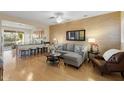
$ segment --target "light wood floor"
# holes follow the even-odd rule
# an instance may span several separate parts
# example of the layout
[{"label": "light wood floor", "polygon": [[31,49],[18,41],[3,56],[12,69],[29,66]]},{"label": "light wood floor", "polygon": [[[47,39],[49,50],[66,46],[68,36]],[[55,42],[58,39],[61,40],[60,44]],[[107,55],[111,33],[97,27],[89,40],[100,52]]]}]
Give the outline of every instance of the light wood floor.
[{"label": "light wood floor", "polygon": [[99,70],[97,68],[93,68],[92,64],[90,63],[85,62],[82,66],[78,69],[75,68],[70,66],[66,66],[64,65],[62,59],[59,65],[51,65],[45,62],[46,58],[45,56],[40,54],[35,56],[31,56],[26,58],[22,58],[16,57],[15,52],[15,50],[11,51],[4,51],[3,57],[4,59],[4,68],[3,79],[6,80],[11,80],[15,81],[16,80],[20,80],[25,81],[23,80],[28,80],[41,81],[39,80],[45,81],[58,80],[56,81],[73,80],[83,80],[87,81],[102,80],[124,80],[121,76],[120,73],[114,73],[107,75],[101,76]]}]

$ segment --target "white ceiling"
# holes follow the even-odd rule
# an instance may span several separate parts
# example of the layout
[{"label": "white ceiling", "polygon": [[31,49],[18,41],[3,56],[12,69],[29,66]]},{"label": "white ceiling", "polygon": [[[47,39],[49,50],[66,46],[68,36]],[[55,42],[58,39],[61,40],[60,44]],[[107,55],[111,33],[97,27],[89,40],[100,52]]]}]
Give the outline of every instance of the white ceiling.
[{"label": "white ceiling", "polygon": [[68,21],[76,20],[85,18],[95,16],[104,14],[113,12],[111,11],[1,11],[0,13],[2,13],[12,16],[19,17],[21,18],[30,20],[39,22],[47,26],[48,25],[58,24],[57,23],[55,19],[51,19],[49,18],[55,16],[55,12],[56,13],[60,12],[63,13],[63,17],[64,19],[68,19]]}]

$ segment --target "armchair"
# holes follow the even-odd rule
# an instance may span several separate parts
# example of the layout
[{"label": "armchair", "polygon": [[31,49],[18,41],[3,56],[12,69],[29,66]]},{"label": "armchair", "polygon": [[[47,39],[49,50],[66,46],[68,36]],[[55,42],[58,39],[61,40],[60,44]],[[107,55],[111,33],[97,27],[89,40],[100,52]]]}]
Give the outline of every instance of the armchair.
[{"label": "armchair", "polygon": [[101,72],[101,75],[105,74],[104,73],[119,72],[120,72],[122,77],[124,77],[124,52],[120,52],[116,54],[115,54],[107,61],[106,62],[102,56],[98,56],[93,58],[91,58],[91,62],[92,62],[94,67],[97,66]]}]

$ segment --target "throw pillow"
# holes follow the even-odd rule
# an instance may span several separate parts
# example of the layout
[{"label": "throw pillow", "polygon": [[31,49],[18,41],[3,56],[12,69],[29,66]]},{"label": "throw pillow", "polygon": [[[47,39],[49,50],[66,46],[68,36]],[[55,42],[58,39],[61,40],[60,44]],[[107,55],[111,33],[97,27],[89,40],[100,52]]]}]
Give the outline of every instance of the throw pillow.
[{"label": "throw pillow", "polygon": [[79,53],[80,51],[80,45],[75,45],[74,50],[74,52]]},{"label": "throw pillow", "polygon": [[62,44],[58,44],[57,49],[58,50],[63,50],[63,45]]},{"label": "throw pillow", "polygon": [[67,44],[63,44],[63,50],[66,51],[67,49]]},{"label": "throw pillow", "polygon": [[74,52],[75,52],[83,56],[84,52],[82,51],[83,49],[84,48],[80,45],[75,45],[75,47]]},{"label": "throw pillow", "polygon": [[73,53],[74,49],[74,45],[72,44],[67,44],[67,51],[72,51]]},{"label": "throw pillow", "polygon": [[111,56],[120,52],[122,52],[120,50],[116,49],[111,49],[107,51],[103,54],[103,58],[107,61],[109,60]]}]

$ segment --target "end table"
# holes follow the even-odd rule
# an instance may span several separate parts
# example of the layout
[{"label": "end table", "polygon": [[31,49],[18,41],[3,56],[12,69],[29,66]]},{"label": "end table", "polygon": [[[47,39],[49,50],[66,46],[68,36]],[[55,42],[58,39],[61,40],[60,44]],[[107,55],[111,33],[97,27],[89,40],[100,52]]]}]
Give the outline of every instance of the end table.
[{"label": "end table", "polygon": [[98,56],[100,53],[100,52],[88,51],[88,62],[90,62],[92,57]]}]

